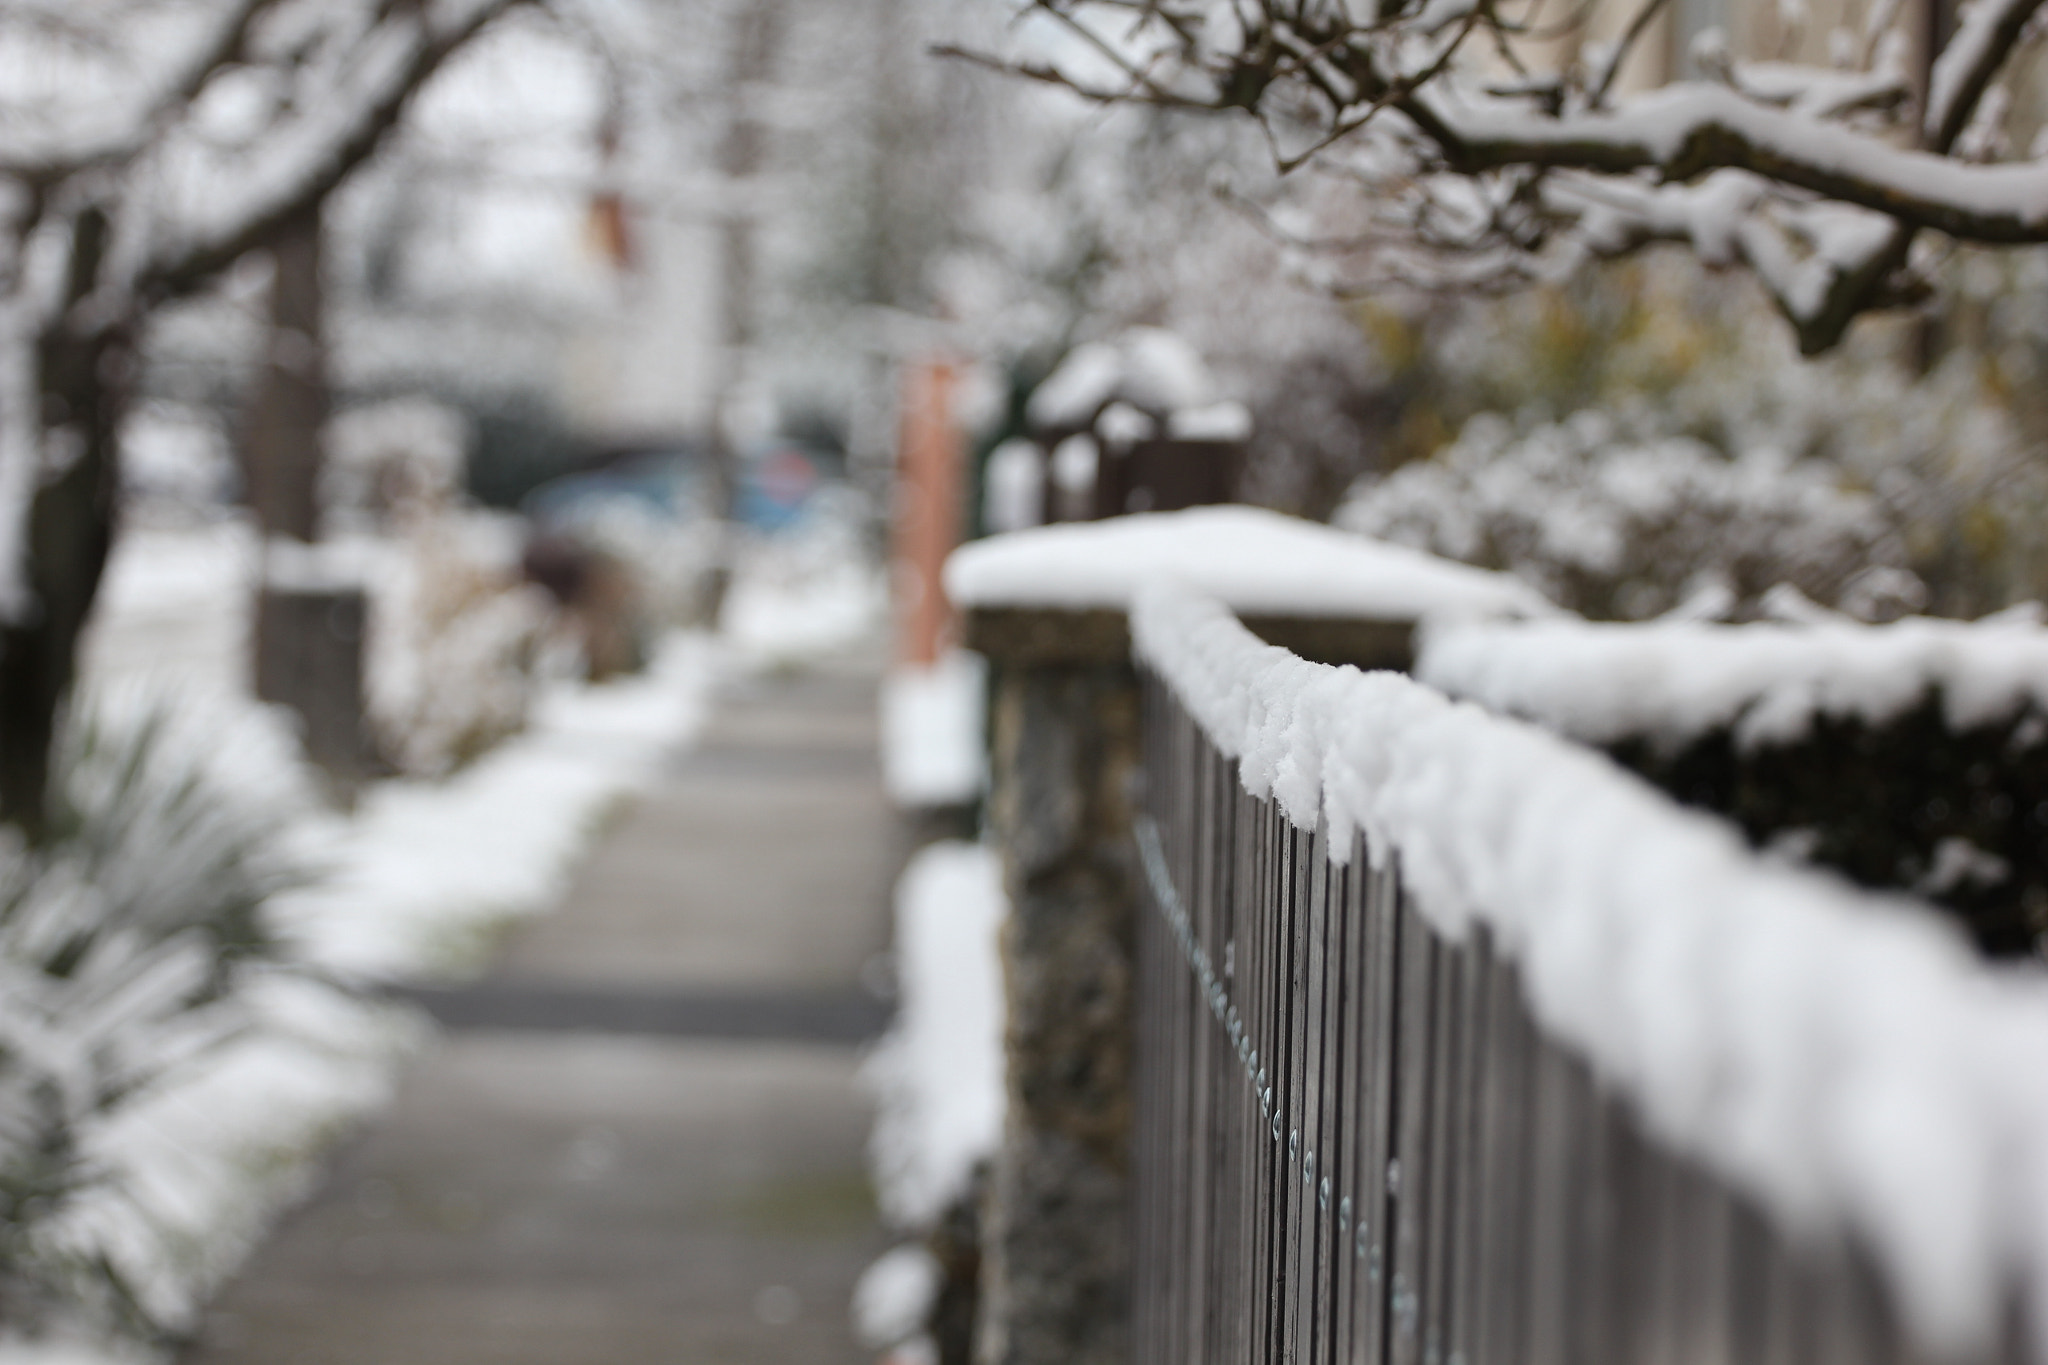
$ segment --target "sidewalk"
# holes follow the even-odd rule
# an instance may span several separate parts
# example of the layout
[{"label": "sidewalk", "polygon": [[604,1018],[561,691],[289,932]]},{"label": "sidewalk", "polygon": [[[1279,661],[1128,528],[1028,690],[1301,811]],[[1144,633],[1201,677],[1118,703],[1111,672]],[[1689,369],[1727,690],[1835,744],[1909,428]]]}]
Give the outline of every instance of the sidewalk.
[{"label": "sidewalk", "polygon": [[887,895],[903,849],[878,779],[872,675],[824,673],[754,682],[724,699],[700,746],[598,846],[562,910],[521,930],[493,976],[471,988],[414,992],[450,1029],[411,1069],[391,1110],[343,1152],[319,1194],[285,1222],[218,1301],[185,1365],[700,1365],[861,1361],[845,1307],[856,1275],[882,1246],[863,1165],[870,1108],[856,1081],[860,1042],[878,1032],[886,1014],[871,990],[887,939]]}]

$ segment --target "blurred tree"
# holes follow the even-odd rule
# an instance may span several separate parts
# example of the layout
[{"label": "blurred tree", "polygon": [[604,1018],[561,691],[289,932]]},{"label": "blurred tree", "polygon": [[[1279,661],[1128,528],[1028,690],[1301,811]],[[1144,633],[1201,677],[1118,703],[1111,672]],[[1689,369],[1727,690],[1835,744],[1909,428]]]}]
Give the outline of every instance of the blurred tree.
[{"label": "blurred tree", "polygon": [[274,245],[375,151],[423,83],[515,0],[19,0],[0,9],[0,108],[9,129],[0,143],[0,425],[0,818],[36,833],[44,820],[51,739],[74,674],[75,654],[115,534],[116,436],[133,393],[139,335],[156,308],[200,289],[248,254]]}]

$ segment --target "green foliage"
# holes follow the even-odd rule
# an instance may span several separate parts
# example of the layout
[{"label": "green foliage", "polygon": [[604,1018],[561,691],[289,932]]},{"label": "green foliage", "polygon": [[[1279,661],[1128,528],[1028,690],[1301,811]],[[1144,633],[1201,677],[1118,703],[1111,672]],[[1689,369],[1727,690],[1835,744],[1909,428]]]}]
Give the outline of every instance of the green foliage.
[{"label": "green foliage", "polygon": [[279,849],[288,804],[229,789],[216,774],[211,740],[163,708],[98,707],[69,724],[57,749],[52,820],[44,838],[32,846],[11,830],[0,830],[0,1319],[18,1327],[53,1312],[94,1317],[144,1339],[164,1336],[123,1275],[111,1250],[63,1224],[78,1195],[122,1178],[119,1162],[93,1137],[128,1104],[247,1026],[237,987],[245,971],[278,955],[262,914],[267,897],[299,879]]}]

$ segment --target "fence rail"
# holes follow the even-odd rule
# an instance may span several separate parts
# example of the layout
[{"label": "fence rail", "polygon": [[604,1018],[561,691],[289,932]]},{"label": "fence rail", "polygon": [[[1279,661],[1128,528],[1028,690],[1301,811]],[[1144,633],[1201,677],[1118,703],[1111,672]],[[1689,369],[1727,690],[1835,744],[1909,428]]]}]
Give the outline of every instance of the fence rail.
[{"label": "fence rail", "polygon": [[[1461,943],[1440,938],[1408,901],[1393,859],[1332,861],[1324,834],[1294,828],[1270,801],[1252,798],[1163,681],[1142,678],[1145,793],[1136,833],[1150,907],[1138,929],[1134,1356],[1140,1365],[1369,1363],[1373,1365],[1774,1365],[1778,1362],[1920,1362],[1867,1259],[1845,1245],[1793,1245],[1746,1200],[1649,1137],[1578,1059],[1542,1035],[1525,1008],[1515,969],[1479,928]],[[1993,1360],[2024,1359],[2017,1323]]]}]

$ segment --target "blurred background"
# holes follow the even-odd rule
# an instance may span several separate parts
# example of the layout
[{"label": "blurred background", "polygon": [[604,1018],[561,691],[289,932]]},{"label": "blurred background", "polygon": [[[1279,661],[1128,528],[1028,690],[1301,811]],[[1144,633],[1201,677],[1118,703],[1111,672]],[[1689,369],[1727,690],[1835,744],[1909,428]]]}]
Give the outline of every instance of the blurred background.
[{"label": "blurred background", "polygon": [[[1333,218],[1331,181],[1281,177],[1260,127],[1195,111],[1098,101],[934,48],[1003,53],[1015,67],[1080,60],[1074,31],[998,0],[0,0],[0,555],[8,564],[0,705],[0,1362],[964,1361],[979,1251],[971,1214],[1003,1121],[1000,873],[981,828],[988,679],[944,594],[941,566],[961,543],[1047,524],[1241,502],[1509,575],[1590,620],[1879,624],[1924,615],[2038,624],[2048,563],[2048,254],[1946,249],[1918,312],[1870,317],[1813,360],[1752,278],[1658,247],[1517,287],[1337,289],[1315,238]],[[2020,144],[2040,121],[2023,97],[2003,113]]]}]

